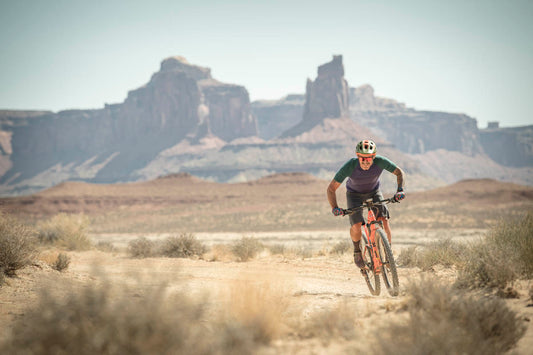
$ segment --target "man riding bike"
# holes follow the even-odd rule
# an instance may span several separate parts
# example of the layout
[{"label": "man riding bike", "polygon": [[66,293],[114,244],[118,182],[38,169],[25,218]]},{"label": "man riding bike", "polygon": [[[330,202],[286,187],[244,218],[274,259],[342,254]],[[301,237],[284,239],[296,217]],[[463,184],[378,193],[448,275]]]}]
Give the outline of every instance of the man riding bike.
[{"label": "man riding bike", "polygon": [[[348,177],[346,184],[347,204],[349,208],[360,206],[366,200],[371,199],[375,201],[383,200],[383,196],[380,190],[380,177],[383,170],[387,170],[397,176],[397,191],[394,196],[394,200],[399,201],[406,197],[403,191],[404,175],[402,170],[394,163],[384,156],[376,155],[376,144],[371,140],[363,140],[357,144],[356,149],[357,158],[353,158],[346,162],[336,174],[327,189],[327,196],[334,215],[339,216],[344,214],[343,210],[337,206],[336,191],[343,181]],[[350,215],[350,224],[351,222],[350,234],[354,247],[354,262],[360,268],[364,268],[364,264],[360,248],[360,241],[362,236],[361,227],[365,222],[362,210]],[[382,221],[389,243],[391,243],[391,231],[388,220],[390,216],[386,205],[378,205],[376,217],[378,221]]]}]

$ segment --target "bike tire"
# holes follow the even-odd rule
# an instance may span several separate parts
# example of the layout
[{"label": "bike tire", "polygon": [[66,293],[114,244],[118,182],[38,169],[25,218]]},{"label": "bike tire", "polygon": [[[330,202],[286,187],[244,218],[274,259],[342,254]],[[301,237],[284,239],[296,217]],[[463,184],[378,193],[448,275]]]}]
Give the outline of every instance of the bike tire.
[{"label": "bike tire", "polygon": [[362,235],[362,253],[363,259],[367,267],[361,270],[371,294],[375,296],[379,295],[381,291],[381,285],[379,275],[374,273],[373,262],[371,252],[369,246],[368,248],[369,242],[365,231],[363,228]]},{"label": "bike tire", "polygon": [[399,279],[397,271],[397,268],[390,244],[389,245],[388,239],[385,232],[381,229],[377,229],[376,234],[378,247],[378,251],[381,259],[382,265],[382,277],[389,294],[392,296],[398,296],[399,292]]}]

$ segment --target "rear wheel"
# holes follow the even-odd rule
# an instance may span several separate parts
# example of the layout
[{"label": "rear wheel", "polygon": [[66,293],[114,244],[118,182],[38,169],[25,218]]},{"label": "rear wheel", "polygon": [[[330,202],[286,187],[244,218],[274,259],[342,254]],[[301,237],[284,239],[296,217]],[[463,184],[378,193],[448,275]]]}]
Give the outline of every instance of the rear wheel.
[{"label": "rear wheel", "polygon": [[377,229],[376,234],[378,249],[382,264],[382,276],[386,287],[388,291],[391,296],[397,296],[399,293],[399,280],[397,272],[397,269],[393,254],[385,232],[381,229]]},{"label": "rear wheel", "polygon": [[361,270],[371,294],[376,296],[380,294],[381,288],[379,274],[374,273],[373,261],[369,245],[369,241],[367,235],[366,230],[363,226],[362,231],[361,247],[363,259],[365,263],[365,268]]}]

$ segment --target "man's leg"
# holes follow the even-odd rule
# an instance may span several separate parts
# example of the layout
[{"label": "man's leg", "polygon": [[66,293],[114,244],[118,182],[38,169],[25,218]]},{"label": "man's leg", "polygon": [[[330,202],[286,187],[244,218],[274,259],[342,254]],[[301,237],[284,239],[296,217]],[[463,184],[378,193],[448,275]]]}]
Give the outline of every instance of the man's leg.
[{"label": "man's leg", "polygon": [[362,223],[360,222],[361,223],[356,223],[351,226],[350,230],[350,234],[354,247],[354,263],[360,268],[364,268],[364,263],[360,247],[360,241],[362,237],[362,234],[361,229]]},{"label": "man's leg", "polygon": [[361,223],[356,223],[351,226],[350,231],[350,235],[353,242],[355,243],[360,241],[362,237],[362,234],[361,229],[362,223],[360,222]]}]

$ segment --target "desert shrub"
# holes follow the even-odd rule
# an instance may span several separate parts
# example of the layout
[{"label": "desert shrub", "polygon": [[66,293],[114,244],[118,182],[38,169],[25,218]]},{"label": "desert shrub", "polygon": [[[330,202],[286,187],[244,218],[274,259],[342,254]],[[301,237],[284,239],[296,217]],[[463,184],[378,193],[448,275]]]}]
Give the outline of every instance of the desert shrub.
[{"label": "desert shrub", "polygon": [[508,262],[513,264],[516,272],[520,277],[529,278],[533,278],[533,212],[529,212],[524,216],[518,219],[501,221],[495,227],[491,229],[486,238],[488,244],[493,247],[502,251]]},{"label": "desert shrub", "polygon": [[[253,280],[246,279],[233,282],[228,289],[228,300],[225,305],[220,322],[230,333],[240,328],[241,337],[251,339],[253,343],[268,344],[274,339],[279,336],[283,327],[283,320],[289,305],[291,297],[284,288],[272,280],[265,279],[265,275],[259,275]],[[260,283],[256,279],[261,279]]]},{"label": "desert shrub", "polygon": [[344,254],[353,250],[353,244],[351,241],[343,240],[344,241],[340,241],[333,246],[330,253],[340,255]]},{"label": "desert shrub", "polygon": [[231,245],[225,244],[214,244],[210,249],[206,256],[206,259],[210,261],[230,261],[234,259],[234,255],[233,254]]},{"label": "desert shrub", "polygon": [[145,237],[140,237],[133,240],[128,243],[128,253],[131,257],[138,258],[145,258],[154,256],[155,247],[155,243],[153,241],[149,240]]},{"label": "desert shrub", "polygon": [[285,253],[286,249],[285,245],[283,244],[275,244],[268,246],[268,250],[269,250],[271,255],[282,255]]},{"label": "desert shrub", "polygon": [[486,287],[504,289],[506,285],[520,278],[531,278],[533,274],[533,214],[529,213],[520,219],[503,221],[490,230],[484,238],[469,245],[468,252],[464,265],[460,269],[457,283],[458,287]]},{"label": "desert shrub", "polygon": [[402,249],[397,259],[397,263],[399,266],[410,267],[417,267],[418,265],[418,258],[420,254],[419,249],[418,251],[419,246],[409,246],[409,247]]},{"label": "desert shrub", "polygon": [[97,249],[104,252],[114,252],[117,250],[113,244],[111,242],[107,241],[100,241],[95,245],[96,249]]},{"label": "desert shrub", "polygon": [[238,260],[243,262],[255,257],[264,247],[259,241],[254,238],[250,237],[243,237],[239,240],[234,242],[232,246],[232,251],[234,255],[238,258]]},{"label": "desert shrub", "polygon": [[477,243],[473,243],[469,246],[467,255],[464,265],[459,269],[459,273],[456,282],[456,286],[460,288],[481,288],[483,287],[503,289],[510,282],[516,279],[517,275],[513,266],[501,250],[497,249],[485,240],[481,239]]},{"label": "desert shrub", "polygon": [[0,270],[3,270],[3,274],[10,276],[14,275],[15,271],[31,264],[36,253],[36,248],[35,244],[36,240],[34,231],[30,228],[22,224],[12,217],[0,213]]},{"label": "desert shrub", "polygon": [[413,247],[408,248],[402,251],[398,259],[399,263],[404,266],[416,266],[425,271],[430,270],[436,265],[442,265],[446,267],[457,266],[463,262],[465,253],[465,245],[455,242],[450,239],[444,239],[442,240],[433,241],[421,248]]},{"label": "desert shrub", "polygon": [[159,246],[158,255],[161,255],[167,257],[183,258],[195,256],[201,256],[205,253],[207,249],[204,244],[197,240],[193,234],[184,233],[178,236],[172,236],[162,241],[161,245]]},{"label": "desert shrub", "polygon": [[63,298],[46,291],[42,294],[36,307],[28,311],[24,317],[14,324],[11,336],[0,348],[0,353],[9,354],[152,354],[192,353],[208,354],[211,334],[206,337],[206,330],[201,320],[204,314],[204,306],[199,302],[194,302],[182,294],[175,294],[167,300],[164,289],[159,288],[155,291],[146,291],[139,287],[134,290],[138,297],[131,297],[133,291],[122,285],[120,288],[107,284],[97,287],[87,287],[76,291],[72,289]]},{"label": "desert shrub", "polygon": [[408,299],[407,303],[408,319],[382,326],[374,333],[382,335],[376,340],[377,344],[376,350],[378,354],[430,354],[434,353],[451,354],[501,354],[512,348],[525,332],[525,328],[521,321],[513,311],[509,310],[503,301],[497,298],[468,293],[453,288],[449,285],[426,278],[419,282],[408,285],[407,289]]},{"label": "desert shrub", "polygon": [[267,344],[279,334],[282,314],[289,297],[273,289],[271,282],[258,285],[253,282],[238,283],[236,287],[231,287],[228,302],[224,302],[220,311],[215,311],[206,297],[191,297],[184,293],[171,292],[168,288],[155,286],[143,287],[140,283],[133,286],[121,284],[104,283],[81,288],[67,285],[51,285],[41,293],[37,304],[16,321],[0,346],[0,354],[215,354],[255,354],[261,345]]},{"label": "desert shrub", "polygon": [[304,326],[301,330],[301,336],[305,338],[318,337],[322,339],[326,342],[336,338],[342,338],[346,340],[352,340],[357,336],[356,310],[345,301],[343,301],[330,308],[323,310],[312,315],[309,320],[306,321]]},{"label": "desert shrub", "polygon": [[67,254],[63,253],[59,253],[55,262],[52,266],[53,268],[54,269],[58,271],[62,271],[68,268],[69,265],[71,260],[69,256]]},{"label": "desert shrub", "polygon": [[299,258],[303,259],[310,258],[313,256],[313,248],[309,245],[301,245],[299,246],[290,248],[288,252]]},{"label": "desert shrub", "polygon": [[86,250],[91,247],[91,243],[87,234],[87,230],[89,223],[88,217],[81,215],[72,215],[61,213],[54,216],[50,219],[37,224],[38,236],[40,241],[45,244],[51,244],[69,250]]}]

